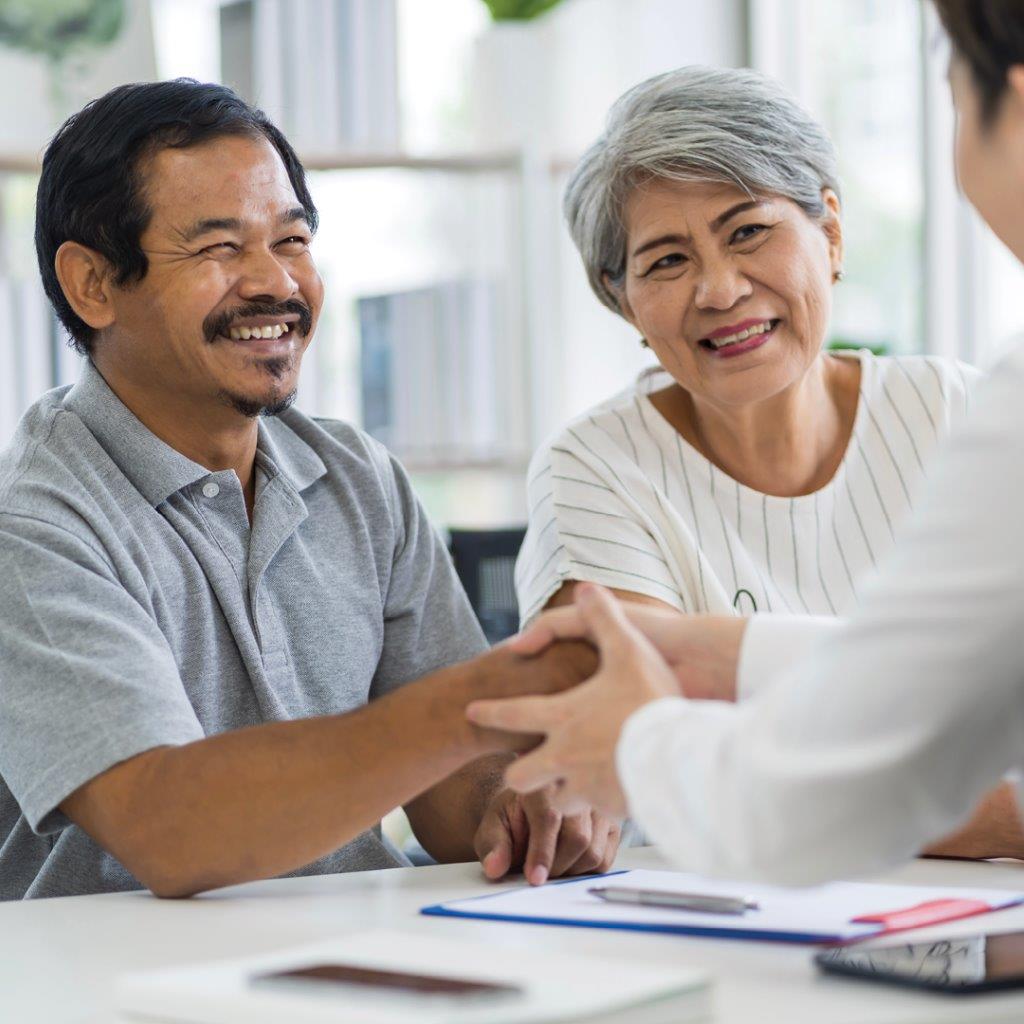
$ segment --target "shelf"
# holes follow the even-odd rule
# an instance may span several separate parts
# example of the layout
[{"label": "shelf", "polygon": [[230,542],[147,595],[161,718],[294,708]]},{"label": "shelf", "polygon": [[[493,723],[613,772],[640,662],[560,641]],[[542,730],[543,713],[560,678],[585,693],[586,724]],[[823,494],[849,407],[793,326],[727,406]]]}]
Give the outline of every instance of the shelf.
[{"label": "shelf", "polygon": [[[299,154],[306,171],[391,170],[436,171],[467,174],[486,173],[519,173],[523,166],[522,154],[512,151],[487,153],[446,153],[430,155],[415,155],[396,153],[315,153]],[[41,163],[41,155],[12,153],[0,155],[0,174],[38,174]],[[576,159],[562,156],[551,159],[547,166],[549,175],[556,177],[569,173],[576,165]]]},{"label": "shelf", "polygon": [[382,169],[435,170],[459,173],[518,172],[521,166],[521,156],[513,152],[485,154],[444,154],[417,156],[405,154],[346,153],[325,154],[304,154],[299,157],[307,171]]},{"label": "shelf", "polygon": [[[395,153],[310,153],[299,156],[306,171],[381,170],[387,169],[410,170],[428,170],[455,173],[492,173],[496,172],[517,173],[521,167],[521,156],[514,152],[501,152],[476,154],[458,153],[427,155],[414,155]],[[41,155],[21,154],[0,154],[0,173],[38,174],[41,163]]]}]

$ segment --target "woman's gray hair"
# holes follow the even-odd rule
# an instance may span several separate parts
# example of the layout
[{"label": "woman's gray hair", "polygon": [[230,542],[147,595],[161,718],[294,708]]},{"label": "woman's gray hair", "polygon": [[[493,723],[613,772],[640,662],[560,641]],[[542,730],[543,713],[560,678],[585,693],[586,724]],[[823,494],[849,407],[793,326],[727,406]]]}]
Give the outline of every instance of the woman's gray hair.
[{"label": "woman's gray hair", "polygon": [[826,214],[821,191],[826,188],[840,194],[835,151],[828,134],[777,82],[754,70],[692,66],[652,77],[623,94],[610,109],[604,132],[579,161],[567,184],[563,206],[570,233],[581,255],[591,285],[600,300],[615,312],[621,312],[616,296],[605,281],[605,275],[617,286],[622,283],[626,262],[626,232],[621,211],[631,188],[652,179],[735,184],[751,196],[774,195],[789,198],[814,219]]}]

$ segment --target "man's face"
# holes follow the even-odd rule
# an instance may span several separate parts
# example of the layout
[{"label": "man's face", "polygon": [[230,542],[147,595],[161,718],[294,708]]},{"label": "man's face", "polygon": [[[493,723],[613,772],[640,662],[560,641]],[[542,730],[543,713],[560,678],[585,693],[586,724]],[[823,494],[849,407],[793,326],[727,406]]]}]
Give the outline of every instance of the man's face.
[{"label": "man's face", "polygon": [[268,140],[226,136],[192,148],[161,150],[142,167],[145,197],[153,215],[140,240],[150,266],[142,281],[114,291],[115,322],[98,342],[96,358],[116,362],[118,369],[151,392],[165,390],[194,403],[220,403],[248,417],[283,410],[294,397],[302,355],[312,336],[323,298],[323,286],[309,251],[311,233],[280,156]]}]

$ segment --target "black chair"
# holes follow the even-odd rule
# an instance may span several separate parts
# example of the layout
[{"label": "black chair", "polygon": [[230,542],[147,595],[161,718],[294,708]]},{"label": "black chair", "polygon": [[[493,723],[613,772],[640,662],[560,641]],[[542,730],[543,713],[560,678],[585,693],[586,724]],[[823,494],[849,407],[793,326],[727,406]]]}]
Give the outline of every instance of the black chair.
[{"label": "black chair", "polygon": [[493,644],[514,634],[518,628],[518,610],[514,580],[514,565],[525,534],[525,527],[496,530],[471,530],[453,529],[449,531],[449,547],[457,574],[489,642]]}]

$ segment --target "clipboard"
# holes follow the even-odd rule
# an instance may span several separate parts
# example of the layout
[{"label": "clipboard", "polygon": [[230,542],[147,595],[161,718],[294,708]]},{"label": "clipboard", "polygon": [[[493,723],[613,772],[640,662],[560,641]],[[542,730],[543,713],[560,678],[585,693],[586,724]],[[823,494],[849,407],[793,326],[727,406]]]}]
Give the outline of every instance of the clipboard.
[{"label": "clipboard", "polygon": [[[634,870],[555,881],[541,887],[522,886],[495,893],[423,907],[421,913],[427,915],[546,925],[614,929],[628,931],[807,944],[845,944],[992,912],[1024,903],[1024,893],[995,889],[907,886],[866,883],[838,882],[808,889],[791,889],[707,879],[697,875],[670,871]],[[586,892],[596,879],[611,879],[613,884],[646,889],[748,897],[758,903],[758,909],[746,912],[741,918],[662,907],[610,904]]]}]

